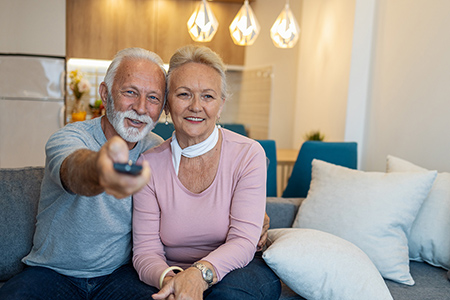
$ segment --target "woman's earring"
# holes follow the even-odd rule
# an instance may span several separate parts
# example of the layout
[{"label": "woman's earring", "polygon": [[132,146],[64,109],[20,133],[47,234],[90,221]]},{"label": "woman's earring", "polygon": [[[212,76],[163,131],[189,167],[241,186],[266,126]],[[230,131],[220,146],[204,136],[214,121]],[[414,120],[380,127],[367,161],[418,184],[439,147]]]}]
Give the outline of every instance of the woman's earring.
[{"label": "woman's earring", "polygon": [[167,114],[165,114],[165,125],[167,126],[169,123],[167,119]]},{"label": "woman's earring", "polygon": [[221,126],[219,122],[220,120],[220,116],[219,116],[216,122],[218,128],[221,128]]}]

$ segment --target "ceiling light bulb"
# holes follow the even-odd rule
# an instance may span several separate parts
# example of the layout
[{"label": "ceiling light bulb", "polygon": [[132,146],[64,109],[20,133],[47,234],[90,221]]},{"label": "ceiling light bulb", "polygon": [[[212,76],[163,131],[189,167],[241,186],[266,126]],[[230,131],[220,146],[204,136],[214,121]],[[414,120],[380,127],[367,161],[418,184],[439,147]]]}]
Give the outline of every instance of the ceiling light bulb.
[{"label": "ceiling light bulb", "polygon": [[235,44],[243,46],[248,45],[252,45],[256,39],[260,31],[260,26],[247,0],[245,0],[244,4],[239,11],[233,20],[229,28],[232,39]]},{"label": "ceiling light bulb", "polygon": [[191,16],[187,23],[188,31],[191,37],[194,41],[201,42],[207,42],[211,41],[217,31],[219,24],[206,0],[202,0],[199,4],[194,12]]},{"label": "ceiling light bulb", "polygon": [[270,31],[271,37],[273,42],[276,47],[283,48],[290,48],[294,47],[297,42],[299,37],[300,29],[296,20],[289,6],[289,3],[287,2],[284,9],[279,15],[272,27]]}]

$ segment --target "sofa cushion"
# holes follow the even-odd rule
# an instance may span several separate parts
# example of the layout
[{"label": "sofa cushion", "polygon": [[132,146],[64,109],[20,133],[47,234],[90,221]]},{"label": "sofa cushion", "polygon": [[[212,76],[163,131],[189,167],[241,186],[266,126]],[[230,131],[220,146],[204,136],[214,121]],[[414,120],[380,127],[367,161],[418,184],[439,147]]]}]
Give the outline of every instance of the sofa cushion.
[{"label": "sofa cushion", "polygon": [[27,167],[29,168],[11,169],[0,169],[0,234],[2,241],[0,244],[0,281],[7,280],[22,270],[24,266],[20,261],[31,250],[40,191],[41,184],[44,172],[44,168],[40,167]]},{"label": "sofa cushion", "polygon": [[316,160],[312,161],[312,176],[311,187],[307,197],[300,207],[293,227],[308,228],[320,230],[336,235],[353,243],[366,253],[378,269],[383,277],[409,285],[415,284],[409,272],[409,261],[407,236],[419,210],[430,190],[437,172],[399,173],[365,172],[346,168],[321,161]]},{"label": "sofa cushion", "polygon": [[338,300],[358,300],[362,299],[369,300],[377,300],[392,299],[386,284],[375,266],[364,252],[350,242],[325,232],[309,229],[273,229],[269,230],[269,239],[273,242],[262,255],[268,265],[280,278],[284,283],[299,295],[309,300],[329,299]]},{"label": "sofa cushion", "polygon": [[415,286],[407,286],[388,280],[385,281],[392,295],[395,300],[450,300],[450,283],[446,277],[446,270],[423,262],[410,261],[410,267],[411,273],[415,280]]},{"label": "sofa cushion", "polygon": [[270,229],[281,228],[288,228],[292,227],[293,222],[297,214],[299,207],[301,203],[305,198],[293,198],[271,197],[267,197],[266,202],[266,212],[270,219]]},{"label": "sofa cushion", "polygon": [[[410,261],[410,270],[412,275],[416,282],[414,286],[408,286],[394,282],[389,280],[385,280],[386,283],[392,296],[396,300],[436,300],[434,299],[446,300],[450,300],[450,284],[446,276],[447,271],[441,268],[435,267],[429,264],[420,262]],[[286,285],[282,282],[282,293],[279,300],[306,300],[294,292]]]},{"label": "sofa cushion", "polygon": [[[424,261],[433,265],[445,268],[450,270],[450,173],[444,172],[438,174],[431,190],[428,196],[424,202],[412,226],[410,234],[408,238],[410,259],[416,261]],[[387,172],[421,172],[428,170],[417,166],[405,160],[389,155],[387,158]]]}]

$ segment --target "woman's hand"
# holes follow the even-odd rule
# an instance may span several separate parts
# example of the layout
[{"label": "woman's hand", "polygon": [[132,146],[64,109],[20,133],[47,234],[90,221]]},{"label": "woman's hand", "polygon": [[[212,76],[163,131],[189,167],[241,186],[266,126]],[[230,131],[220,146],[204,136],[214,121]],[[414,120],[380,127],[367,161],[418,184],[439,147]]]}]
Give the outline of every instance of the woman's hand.
[{"label": "woman's hand", "polygon": [[203,293],[208,287],[207,283],[203,279],[200,271],[196,268],[190,267],[184,271],[177,274],[173,277],[167,276],[164,280],[162,289],[157,293],[151,296],[154,300],[159,299],[175,300],[179,299],[188,300],[203,300]]}]

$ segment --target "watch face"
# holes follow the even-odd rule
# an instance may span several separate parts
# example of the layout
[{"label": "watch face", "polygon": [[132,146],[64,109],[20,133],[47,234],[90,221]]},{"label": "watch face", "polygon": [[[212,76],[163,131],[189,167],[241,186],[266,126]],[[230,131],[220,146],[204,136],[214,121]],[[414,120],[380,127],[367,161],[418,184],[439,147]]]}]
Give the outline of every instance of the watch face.
[{"label": "watch face", "polygon": [[211,283],[213,280],[213,274],[212,270],[208,269],[205,269],[207,270],[203,273],[204,275],[204,280],[209,283]]}]

